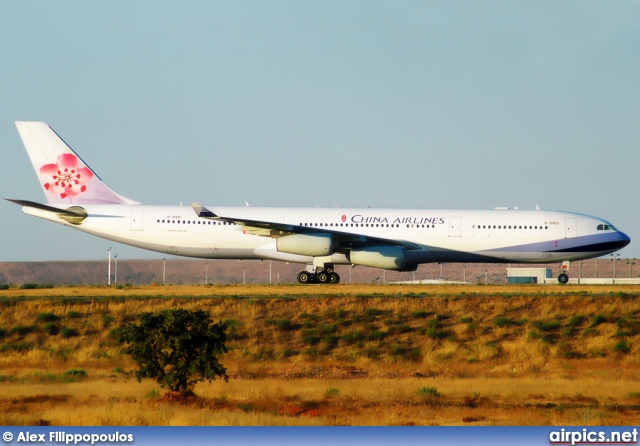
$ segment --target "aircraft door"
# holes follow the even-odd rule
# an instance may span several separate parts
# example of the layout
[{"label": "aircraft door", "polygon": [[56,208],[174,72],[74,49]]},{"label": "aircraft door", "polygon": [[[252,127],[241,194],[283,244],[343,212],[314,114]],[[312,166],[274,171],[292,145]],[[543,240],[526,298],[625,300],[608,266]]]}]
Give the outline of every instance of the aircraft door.
[{"label": "aircraft door", "polygon": [[130,230],[133,231],[143,231],[143,215],[144,211],[132,211],[131,216],[131,223]]},{"label": "aircraft door", "polygon": [[565,218],[565,238],[577,238],[577,225],[576,218]]},{"label": "aircraft door", "polygon": [[461,217],[450,217],[449,220],[449,237],[461,237]]}]

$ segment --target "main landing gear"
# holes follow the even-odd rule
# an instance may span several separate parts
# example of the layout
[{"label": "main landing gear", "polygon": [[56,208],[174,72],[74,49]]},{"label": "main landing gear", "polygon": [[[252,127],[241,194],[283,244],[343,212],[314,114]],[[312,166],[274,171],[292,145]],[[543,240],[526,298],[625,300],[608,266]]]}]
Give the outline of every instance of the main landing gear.
[{"label": "main landing gear", "polygon": [[569,277],[567,273],[569,269],[570,262],[565,260],[562,264],[561,268],[561,272],[557,278],[559,283],[562,284],[567,284],[569,281]]},{"label": "main landing gear", "polygon": [[314,271],[309,271],[305,270],[298,273],[297,279],[300,284],[309,284],[313,283],[330,284],[336,284],[340,282],[340,276],[336,273],[330,268],[326,268],[320,269],[319,268]]}]

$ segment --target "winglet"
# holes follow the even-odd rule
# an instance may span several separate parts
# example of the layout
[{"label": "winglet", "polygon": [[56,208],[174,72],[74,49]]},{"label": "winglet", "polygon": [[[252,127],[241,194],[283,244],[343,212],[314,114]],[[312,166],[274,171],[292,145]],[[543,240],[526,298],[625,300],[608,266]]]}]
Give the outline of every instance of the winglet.
[{"label": "winglet", "polygon": [[194,210],[198,217],[209,218],[218,218],[218,216],[200,204],[198,203],[192,203],[192,206]]}]

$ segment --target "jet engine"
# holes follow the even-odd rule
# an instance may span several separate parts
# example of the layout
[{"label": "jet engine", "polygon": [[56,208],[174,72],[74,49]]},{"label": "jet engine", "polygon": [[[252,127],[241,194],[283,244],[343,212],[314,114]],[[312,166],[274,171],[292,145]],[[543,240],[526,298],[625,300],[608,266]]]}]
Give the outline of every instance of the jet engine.
[{"label": "jet engine", "polygon": [[328,256],[333,254],[334,250],[333,243],[333,239],[331,234],[295,234],[276,238],[276,246],[278,251],[288,253],[309,256]]},{"label": "jet engine", "polygon": [[374,246],[370,247],[351,249],[349,256],[349,260],[352,264],[392,270],[403,270],[405,266],[405,248],[397,246]]}]

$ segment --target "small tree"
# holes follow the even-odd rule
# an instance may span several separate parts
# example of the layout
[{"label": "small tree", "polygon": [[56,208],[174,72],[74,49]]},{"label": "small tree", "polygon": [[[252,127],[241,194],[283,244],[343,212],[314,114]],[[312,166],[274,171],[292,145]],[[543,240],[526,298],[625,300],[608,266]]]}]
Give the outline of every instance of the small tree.
[{"label": "small tree", "polygon": [[202,310],[192,311],[181,309],[175,309],[154,313],[147,312],[138,314],[137,318],[139,322],[125,327],[117,340],[126,345],[123,352],[132,356],[139,366],[136,375],[139,382],[144,378],[155,378],[162,388],[166,386],[174,392],[189,393],[197,382],[207,380],[212,381],[218,376],[227,380],[226,370],[218,360],[218,355],[226,352],[226,326],[222,323],[212,324],[208,314]]}]

